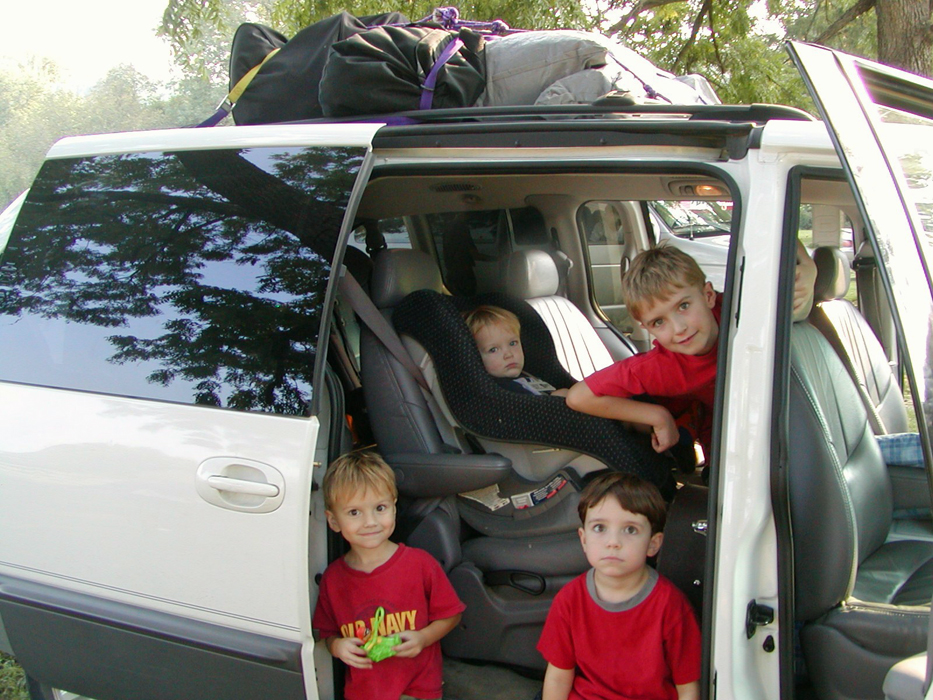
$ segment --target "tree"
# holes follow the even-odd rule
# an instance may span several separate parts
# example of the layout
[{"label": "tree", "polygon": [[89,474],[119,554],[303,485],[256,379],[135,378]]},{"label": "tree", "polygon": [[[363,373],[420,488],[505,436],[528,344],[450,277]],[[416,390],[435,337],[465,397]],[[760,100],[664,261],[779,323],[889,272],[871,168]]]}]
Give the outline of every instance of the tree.
[{"label": "tree", "polygon": [[[762,8],[761,3],[744,0],[605,0],[600,17],[621,16],[617,21],[600,25],[603,30],[631,42],[649,45],[649,55],[670,70],[698,66],[711,72],[707,77],[714,81],[740,79],[750,70],[753,77],[769,86],[774,78],[784,81],[786,62],[767,56],[785,39],[797,39],[826,45],[924,75],[930,75],[933,68],[933,31],[930,2],[925,0],[817,0],[812,4],[791,0],[768,0],[764,18],[757,14]],[[667,53],[651,43],[669,43]]]},{"label": "tree", "polygon": [[[926,0],[858,0],[840,7],[817,5],[813,12],[819,29],[802,37],[817,43],[827,44],[850,52],[869,57],[875,57],[882,63],[927,76],[933,72],[933,25],[931,21],[931,4]],[[866,41],[866,27],[873,25],[875,30]]]},{"label": "tree", "polygon": [[[408,0],[398,3],[389,3],[384,0],[364,0],[349,4],[327,0],[308,2],[284,0],[169,0],[159,32],[170,41],[177,60],[186,61],[186,57],[217,44],[217,35],[226,32],[224,45],[228,46],[237,25],[246,21],[266,22],[289,37],[309,24],[345,10],[358,17],[395,11],[402,12],[411,19],[420,19],[429,16],[440,4],[423,0]],[[590,28],[595,25],[577,0],[526,0],[522,2],[511,0],[471,0],[457,5],[462,17],[469,19],[499,19],[514,27],[544,29],[569,28]]]},{"label": "tree", "polygon": [[163,21],[158,34],[169,39],[174,61],[187,79],[198,79],[216,86],[225,85],[228,79],[227,71],[231,41],[237,27],[244,22],[272,23],[272,0],[224,0],[208,4],[199,0],[177,0],[169,3],[163,15]]},{"label": "tree", "polygon": [[771,14],[763,13],[761,4],[755,0],[597,0],[598,27],[601,31],[618,39],[648,58],[657,65],[676,74],[700,73],[709,80],[725,103],[767,102],[809,108],[810,102],[803,85],[780,45],[785,37],[783,23],[774,19],[779,10],[786,16],[789,10],[774,7]]},{"label": "tree", "polygon": [[160,128],[195,124],[206,118],[225,93],[224,87],[198,75],[188,75],[169,87],[151,81],[130,66],[117,66],[85,94],[79,94],[57,85],[58,68],[50,62],[31,62],[19,66],[17,71],[0,72],[0,160],[4,165],[0,172],[0,209],[4,208],[30,184],[51,145],[64,136]]}]

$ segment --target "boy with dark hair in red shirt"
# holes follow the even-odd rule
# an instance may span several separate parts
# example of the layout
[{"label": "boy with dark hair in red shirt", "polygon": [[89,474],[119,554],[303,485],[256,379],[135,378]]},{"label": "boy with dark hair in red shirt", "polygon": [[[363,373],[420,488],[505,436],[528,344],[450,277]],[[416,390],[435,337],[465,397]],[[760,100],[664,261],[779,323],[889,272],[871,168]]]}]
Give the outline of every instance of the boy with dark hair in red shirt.
[{"label": "boy with dark hair in red shirt", "polygon": [[548,663],[541,700],[593,700],[600,698],[674,700],[696,700],[699,696],[701,636],[689,602],[681,591],[647,564],[646,559],[660,551],[667,508],[656,486],[631,475],[612,471],[595,479],[583,490],[578,508],[582,525],[578,532],[591,569],[566,585],[554,599],[537,647]]}]

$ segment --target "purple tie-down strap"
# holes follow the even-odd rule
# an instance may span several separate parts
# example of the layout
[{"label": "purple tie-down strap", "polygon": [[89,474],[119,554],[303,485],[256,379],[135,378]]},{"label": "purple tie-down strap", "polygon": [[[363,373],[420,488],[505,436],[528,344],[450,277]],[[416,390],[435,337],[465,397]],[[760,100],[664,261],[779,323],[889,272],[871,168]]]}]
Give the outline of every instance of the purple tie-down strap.
[{"label": "purple tie-down strap", "polygon": [[448,44],[438,58],[432,67],[423,85],[423,89],[420,101],[419,109],[424,110],[432,109],[433,95],[434,90],[440,70],[453,55],[463,46],[463,42],[458,38]]},{"label": "purple tie-down strap", "polygon": [[196,125],[198,128],[205,127],[211,127],[215,126],[225,118],[228,116],[232,108],[232,104],[225,100],[212,115],[201,123]]},{"label": "purple tie-down strap", "polygon": [[439,8],[435,8],[432,19],[437,22],[441,23],[444,27],[449,29],[455,27],[459,19],[459,10],[455,7],[441,7]]}]

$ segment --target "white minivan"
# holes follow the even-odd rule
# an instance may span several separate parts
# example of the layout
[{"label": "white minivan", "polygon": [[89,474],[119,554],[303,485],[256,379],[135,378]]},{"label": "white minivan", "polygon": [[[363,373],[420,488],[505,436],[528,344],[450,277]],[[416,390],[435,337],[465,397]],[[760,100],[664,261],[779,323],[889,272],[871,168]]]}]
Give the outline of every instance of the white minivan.
[{"label": "white minivan", "polygon": [[[926,651],[933,573],[929,438],[933,420],[933,82],[816,46],[788,47],[822,111],[822,121],[787,107],[657,105],[441,110],[409,115],[404,124],[312,122],[119,134],[65,139],[53,147],[28,193],[0,217],[0,648],[24,666],[33,698],[233,700],[341,698],[343,670],[315,639],[311,624],[321,573],[345,548],[326,525],[320,485],[327,463],[352,448],[376,448],[396,471],[400,492],[396,538],[436,556],[468,609],[443,644],[447,700],[534,697],[545,664],[534,647],[555,592],[586,568],[576,533],[575,499],[589,476],[607,468],[638,471],[653,455],[604,438],[618,426],[572,413],[555,397],[535,416],[486,392],[459,312],[482,299],[520,312],[527,358],[570,382],[651,345],[617,299],[602,295],[608,234],[621,264],[662,237],[655,202],[714,202],[729,209],[728,228],[716,234],[724,269],[707,271],[723,293],[713,445],[696,472],[668,472],[677,484],[658,568],[688,595],[702,624],[704,698],[859,698],[890,697],[922,697],[925,662],[902,662]],[[809,320],[792,320],[796,240],[807,235],[818,266],[815,303]],[[924,465],[885,465],[875,435],[919,431]],[[810,226],[814,206],[839,225]],[[576,427],[604,436],[594,445]],[[854,279],[858,303],[844,298]]]}]

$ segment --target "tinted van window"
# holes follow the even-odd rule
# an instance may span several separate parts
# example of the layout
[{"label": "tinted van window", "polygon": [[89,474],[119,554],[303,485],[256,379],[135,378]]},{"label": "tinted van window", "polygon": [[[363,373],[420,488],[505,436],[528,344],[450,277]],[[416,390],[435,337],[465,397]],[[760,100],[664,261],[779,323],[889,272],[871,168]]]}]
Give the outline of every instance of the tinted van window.
[{"label": "tinted van window", "polygon": [[32,188],[0,263],[0,379],[55,387],[289,415],[305,414],[311,397],[315,355],[325,291],[341,221],[362,155],[361,150],[292,148],[133,154],[47,162]]}]

